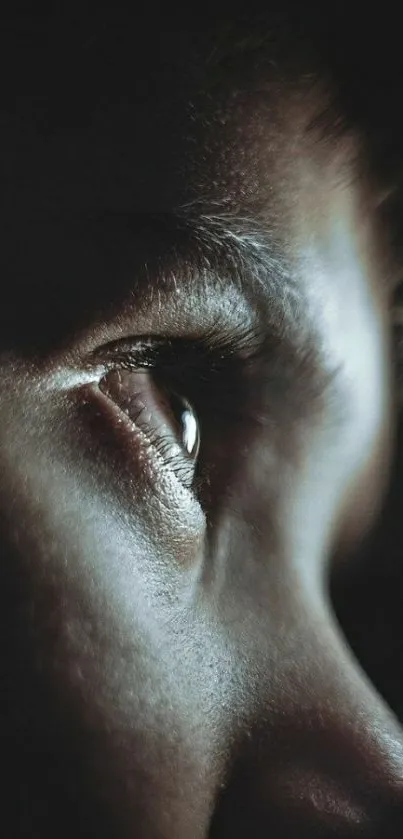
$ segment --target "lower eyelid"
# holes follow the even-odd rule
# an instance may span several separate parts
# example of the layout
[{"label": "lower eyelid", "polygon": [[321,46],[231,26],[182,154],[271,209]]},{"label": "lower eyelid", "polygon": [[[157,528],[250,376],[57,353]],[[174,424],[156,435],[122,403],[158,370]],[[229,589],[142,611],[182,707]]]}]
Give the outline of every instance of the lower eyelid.
[{"label": "lower eyelid", "polygon": [[173,438],[167,440],[162,434],[160,439],[135,423],[116,402],[100,389],[98,382],[91,385],[80,388],[82,397],[89,397],[95,409],[99,409],[107,421],[111,433],[124,454],[125,462],[134,477],[138,473],[139,461],[146,470],[154,484],[169,474],[182,489],[193,496],[192,487],[194,472],[192,464],[186,462],[183,451]]},{"label": "lower eyelid", "polygon": [[144,431],[150,442],[154,442],[159,437],[174,441],[174,417],[168,419],[169,407],[167,401],[159,392],[150,375],[146,373],[116,369],[109,372],[100,380],[99,387],[127,416],[132,423]]},{"label": "lower eyelid", "polygon": [[171,548],[168,553],[180,566],[194,564],[196,558],[202,556],[206,527],[206,517],[196,495],[181,477],[178,471],[168,466],[164,459],[142,430],[136,427],[129,419],[99,388],[96,381],[77,388],[69,394],[75,407],[73,415],[83,430],[82,440],[85,446],[82,450],[82,456],[89,468],[94,471],[95,480],[104,486],[104,491],[122,498],[128,517],[140,515],[143,522],[148,522],[151,538],[160,541],[166,555],[167,534]]}]

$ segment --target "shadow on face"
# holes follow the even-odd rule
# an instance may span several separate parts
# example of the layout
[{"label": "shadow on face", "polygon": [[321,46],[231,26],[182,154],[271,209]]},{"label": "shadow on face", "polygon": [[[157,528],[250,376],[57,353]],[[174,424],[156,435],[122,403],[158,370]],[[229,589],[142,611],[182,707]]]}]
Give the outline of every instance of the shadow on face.
[{"label": "shadow on face", "polygon": [[[0,129],[4,162],[2,270],[4,292],[0,316],[0,457],[2,741],[4,812],[15,837],[89,836],[149,839],[316,839],[402,835],[403,738],[399,721],[402,709],[395,657],[400,649],[400,575],[390,541],[401,497],[397,489],[376,532],[375,521],[386,495],[394,427],[389,331],[390,290],[385,280],[386,260],[376,214],[377,192],[363,165],[365,147],[354,128],[341,131],[326,86],[295,54],[292,25],[273,24],[266,39],[252,27],[190,30],[162,22],[160,34],[99,14],[95,22],[21,17],[6,24],[13,54],[33,68],[4,99]],[[379,568],[386,543],[397,591]]]}]

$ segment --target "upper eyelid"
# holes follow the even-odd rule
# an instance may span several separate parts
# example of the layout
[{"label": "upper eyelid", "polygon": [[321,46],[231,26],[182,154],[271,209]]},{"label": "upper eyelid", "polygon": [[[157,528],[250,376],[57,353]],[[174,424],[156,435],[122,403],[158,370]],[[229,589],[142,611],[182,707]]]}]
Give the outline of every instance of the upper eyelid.
[{"label": "upper eyelid", "polygon": [[182,352],[185,343],[195,342],[199,348],[211,345],[219,349],[221,343],[228,358],[232,354],[237,361],[269,360],[281,345],[287,356],[296,355],[301,351],[301,323],[297,329],[288,315],[289,309],[282,296],[255,300],[243,292],[239,285],[224,277],[217,277],[211,272],[201,276],[196,267],[187,266],[187,271],[178,269],[177,276],[171,271],[161,272],[167,281],[164,290],[152,287],[141,307],[133,288],[128,298],[114,304],[95,325],[80,329],[65,346],[53,354],[52,365],[84,371],[80,376],[81,380],[93,381],[85,378],[98,365],[100,373],[104,369],[105,353],[110,351],[113,344],[130,347],[145,341],[155,343],[174,342]]},{"label": "upper eyelid", "polygon": [[284,289],[278,289],[268,268],[264,278],[264,287],[256,288],[255,261],[251,266],[245,256],[246,247],[241,248],[243,261],[237,265],[234,252],[239,250],[239,244],[225,237],[225,247],[232,252],[223,262],[217,250],[223,249],[223,241],[216,242],[217,230],[206,238],[205,223],[202,237],[195,222],[186,227],[180,219],[181,228],[172,227],[170,240],[143,240],[140,231],[133,228],[133,220],[126,221],[120,218],[100,220],[100,227],[95,220],[91,240],[95,250],[102,259],[102,283],[99,295],[94,284],[94,314],[99,304],[103,316],[95,315],[97,322],[80,327],[69,343],[75,357],[88,354],[98,346],[116,338],[130,337],[133,333],[147,334],[194,333],[208,329],[218,318],[229,327],[240,321],[253,325],[260,319],[258,297],[266,298],[270,290],[270,305],[265,317],[271,330],[283,320],[282,302]]},{"label": "upper eyelid", "polygon": [[220,362],[249,363],[263,357],[266,353],[268,343],[257,329],[223,331],[218,328],[196,338],[184,338],[173,339],[148,336],[143,338],[124,339],[99,348],[93,355],[94,359],[101,358],[106,365],[115,365],[120,363],[124,366],[133,366],[133,369],[152,369],[159,366],[166,368],[179,366],[187,361],[198,359],[207,363],[213,359]]},{"label": "upper eyelid", "polygon": [[78,363],[93,359],[95,353],[110,344],[121,342],[133,343],[144,340],[144,336],[149,336],[155,342],[160,341],[189,339],[200,340],[212,333],[221,334],[229,333],[238,334],[256,329],[259,319],[252,311],[245,298],[238,294],[234,294],[234,289],[229,286],[216,294],[214,287],[204,284],[203,292],[192,295],[190,287],[184,287],[181,295],[171,289],[167,290],[149,305],[145,304],[140,309],[134,294],[127,300],[122,300],[121,305],[113,307],[110,314],[95,326],[90,325],[76,333],[69,345],[60,355],[68,355],[71,360]]},{"label": "upper eyelid", "polygon": [[[211,348],[209,353],[206,342],[199,339],[165,339],[160,336],[150,336],[140,338],[134,336],[121,339],[102,345],[89,354],[82,365],[60,364],[56,370],[52,370],[42,383],[41,387],[45,386],[47,390],[68,391],[82,385],[93,383],[99,380],[107,371],[132,355],[134,361],[136,354],[136,348],[147,346],[151,347],[156,346],[162,349],[170,344],[174,344],[176,351],[180,353],[181,346],[188,350],[192,344],[196,353],[196,346],[204,351],[206,358],[215,352]],[[235,362],[237,354],[237,348],[244,345],[246,333],[233,337],[233,344],[228,331],[225,337],[227,358],[231,357]],[[257,343],[256,339],[254,349],[249,352],[248,361],[253,360],[251,356],[263,353],[263,343]],[[216,346],[223,350],[223,342],[219,342],[216,335],[215,340]],[[142,370],[151,369],[153,365],[143,365]],[[182,358],[178,353],[176,357],[177,363]]]}]

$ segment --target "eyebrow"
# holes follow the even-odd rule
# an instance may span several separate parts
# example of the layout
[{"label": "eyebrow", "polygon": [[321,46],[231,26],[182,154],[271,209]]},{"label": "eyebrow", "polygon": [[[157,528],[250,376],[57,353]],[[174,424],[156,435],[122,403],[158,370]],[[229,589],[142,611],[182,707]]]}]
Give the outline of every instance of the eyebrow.
[{"label": "eyebrow", "polygon": [[[174,329],[180,312],[181,323],[191,336],[215,318],[217,326],[243,319],[245,326],[253,321],[263,331],[279,337],[295,334],[300,327],[303,292],[285,258],[283,245],[254,220],[228,213],[202,212],[192,204],[174,212],[140,213],[109,213],[83,220],[100,259],[99,292],[97,299],[106,315],[115,312],[124,329],[129,329],[134,317],[139,329],[146,329],[151,318],[162,332]],[[91,294],[85,319],[89,325],[94,298]],[[119,312],[128,311],[121,321]],[[98,277],[96,265],[93,274]],[[91,289],[96,290],[96,280]]]},{"label": "eyebrow", "polygon": [[272,282],[289,283],[291,279],[285,263],[284,253],[279,252],[279,247],[272,234],[265,230],[253,219],[247,216],[222,213],[201,213],[197,215],[185,215],[185,222],[189,227],[196,239],[200,244],[201,253],[215,254],[219,258],[224,258],[228,263],[246,268],[248,273],[261,281],[261,272],[269,274]]},{"label": "eyebrow", "polygon": [[[156,258],[160,269],[152,273],[153,284],[162,291],[166,291],[166,278],[177,265],[179,278],[185,272],[193,283],[202,275],[206,277],[214,275],[217,283],[221,279],[222,285],[232,285],[241,294],[250,299],[254,297],[261,300],[261,304],[277,301],[289,308],[291,301],[300,306],[302,291],[296,281],[293,270],[286,257],[284,245],[272,230],[265,228],[255,217],[217,210],[217,212],[206,211],[194,203],[185,205],[175,212],[112,214],[103,217],[109,228],[111,224],[116,229],[127,226],[134,240],[150,236],[154,245],[148,256],[145,248],[145,257],[150,267]],[[139,275],[139,292],[145,290]]]},{"label": "eyebrow", "polygon": [[[138,335],[150,333],[174,337],[176,333],[192,338],[216,328],[224,332],[233,329],[248,330],[253,327],[261,334],[271,334],[274,339],[300,344],[304,307],[301,303],[304,293],[286,260],[282,244],[255,220],[222,212],[208,212],[192,205],[173,212],[114,212],[55,216],[54,254],[41,277],[41,287],[34,304],[44,306],[33,319],[32,332],[27,331],[23,343],[41,355],[53,347],[73,353],[90,351],[100,341],[133,335],[134,326]],[[46,329],[38,332],[37,324],[48,310],[48,290],[57,289],[52,294],[52,320],[46,314]],[[62,248],[65,258],[55,275],[54,262],[60,250],[55,228],[62,230]]]},{"label": "eyebrow", "polygon": [[303,290],[297,281],[294,270],[286,257],[284,244],[271,230],[262,226],[257,217],[222,212],[212,213],[201,212],[194,215],[186,206],[185,223],[197,245],[197,252],[202,264],[207,264],[208,269],[225,278],[224,282],[229,280],[245,298],[254,300],[266,320],[266,327],[277,333],[279,324],[290,326],[300,320],[303,298]]}]

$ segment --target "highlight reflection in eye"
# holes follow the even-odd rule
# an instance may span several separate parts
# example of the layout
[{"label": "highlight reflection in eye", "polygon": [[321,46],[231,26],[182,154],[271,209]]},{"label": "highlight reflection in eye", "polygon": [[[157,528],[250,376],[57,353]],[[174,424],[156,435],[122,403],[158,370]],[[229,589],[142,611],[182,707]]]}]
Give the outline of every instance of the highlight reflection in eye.
[{"label": "highlight reflection in eye", "polygon": [[196,459],[198,455],[200,444],[200,430],[198,420],[194,410],[188,401],[183,397],[176,395],[172,398],[172,402],[177,401],[177,413],[181,428],[182,444],[190,458]]}]

